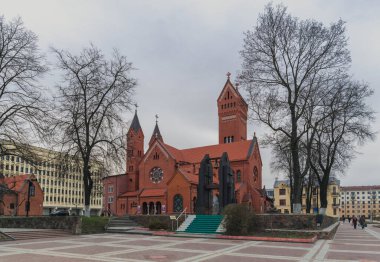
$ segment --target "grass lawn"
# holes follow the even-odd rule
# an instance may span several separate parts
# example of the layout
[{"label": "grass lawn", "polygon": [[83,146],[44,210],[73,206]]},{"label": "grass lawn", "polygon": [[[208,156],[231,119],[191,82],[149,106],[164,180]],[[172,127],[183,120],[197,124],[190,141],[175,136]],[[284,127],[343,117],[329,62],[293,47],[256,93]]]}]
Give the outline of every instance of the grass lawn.
[{"label": "grass lawn", "polygon": [[95,216],[93,217],[82,217],[82,234],[86,234],[103,233],[105,232],[105,227],[108,223],[109,219],[108,217],[103,217]]}]

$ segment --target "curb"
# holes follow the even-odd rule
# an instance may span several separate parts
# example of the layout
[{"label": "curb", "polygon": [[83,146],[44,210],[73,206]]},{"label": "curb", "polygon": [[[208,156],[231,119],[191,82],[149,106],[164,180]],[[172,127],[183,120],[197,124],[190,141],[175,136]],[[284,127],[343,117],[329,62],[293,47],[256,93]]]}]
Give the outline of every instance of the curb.
[{"label": "curb", "polygon": [[262,241],[278,242],[282,242],[301,243],[313,243],[318,239],[316,235],[312,238],[283,238],[269,237],[265,237],[245,236],[231,236],[221,235],[216,237],[218,239],[223,239],[242,240]]},{"label": "curb", "polygon": [[304,243],[315,243],[319,237],[315,236],[312,238],[285,238],[267,237],[245,236],[238,236],[216,235],[211,236],[205,235],[192,235],[186,234],[188,235],[182,235],[177,233],[164,231],[160,231],[162,232],[153,232],[152,235],[157,236],[177,237],[190,238],[197,238],[218,239],[243,240],[259,241],[278,242]]}]

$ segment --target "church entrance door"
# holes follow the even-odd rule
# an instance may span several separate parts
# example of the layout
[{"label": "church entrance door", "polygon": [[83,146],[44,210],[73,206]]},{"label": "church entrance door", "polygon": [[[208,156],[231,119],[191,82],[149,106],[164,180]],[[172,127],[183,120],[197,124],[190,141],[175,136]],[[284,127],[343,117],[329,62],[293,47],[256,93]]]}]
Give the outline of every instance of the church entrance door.
[{"label": "church entrance door", "polygon": [[146,202],[144,202],[143,205],[142,210],[143,208],[142,212],[144,215],[148,214],[148,207]]},{"label": "church entrance door", "polygon": [[149,214],[154,214],[155,212],[155,207],[154,202],[150,202],[149,205]]},{"label": "church entrance door", "polygon": [[161,214],[161,202],[157,201],[159,202],[156,202],[156,214]]}]

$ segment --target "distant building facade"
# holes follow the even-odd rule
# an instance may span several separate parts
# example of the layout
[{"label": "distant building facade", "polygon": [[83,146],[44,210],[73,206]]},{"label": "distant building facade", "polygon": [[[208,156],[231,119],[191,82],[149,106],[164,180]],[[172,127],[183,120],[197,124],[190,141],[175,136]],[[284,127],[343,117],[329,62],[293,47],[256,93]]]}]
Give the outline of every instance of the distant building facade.
[{"label": "distant building facade", "polygon": [[34,175],[22,175],[15,177],[9,177],[5,178],[4,176],[0,174],[0,216],[4,215],[5,216],[41,216],[43,213],[43,206],[44,194],[38,182]]},{"label": "distant building facade", "polygon": [[[274,186],[274,207],[282,213],[291,213],[291,204],[290,200],[291,194],[289,180],[280,180],[276,179]],[[340,197],[339,199],[340,191],[340,180],[336,179],[335,177],[331,177],[328,185],[327,196],[328,205],[326,211],[326,215],[334,217],[340,217]],[[312,192],[311,207],[311,214],[315,208],[320,208],[320,204],[319,195],[320,197],[319,187],[315,187]],[[303,188],[302,201],[302,213],[306,213],[306,190],[307,189]]]},{"label": "distant building facade", "polygon": [[[82,214],[84,209],[84,190],[82,176],[82,171],[74,161],[70,160],[63,162],[57,159],[57,152],[37,147],[33,147],[34,152],[39,156],[40,161],[28,161],[19,156],[7,155],[2,156],[0,160],[0,172],[5,178],[16,177],[24,174],[29,175],[33,174],[39,183],[44,193],[43,210],[43,214],[46,215],[56,210],[67,210],[74,214]],[[90,207],[92,215],[100,214],[102,207],[102,184],[100,175],[94,173],[94,188],[92,194]]]},{"label": "distant building facade", "polygon": [[220,158],[225,151],[228,155],[234,178],[235,186],[235,198],[238,203],[245,203],[259,213],[265,212],[266,204],[262,189],[262,162],[257,138],[247,139],[247,118],[248,106],[238,91],[228,79],[217,100],[219,124],[219,144],[187,149],[178,149],[165,143],[157,122],[149,143],[149,149],[144,153],[144,135],[136,112],[127,135],[127,174],[104,178],[103,190],[104,196],[103,207],[107,212],[121,216],[127,214],[148,214],[179,213],[186,209],[188,213],[194,213],[196,209],[198,179],[200,164],[204,156],[208,154],[212,161],[214,173],[213,181],[217,183]]},{"label": "distant building facade", "polygon": [[375,217],[380,217],[380,185],[374,185],[372,186],[347,186],[341,188],[341,205],[340,207],[342,216],[343,215],[352,217],[353,215],[358,216],[364,215],[368,218]]}]

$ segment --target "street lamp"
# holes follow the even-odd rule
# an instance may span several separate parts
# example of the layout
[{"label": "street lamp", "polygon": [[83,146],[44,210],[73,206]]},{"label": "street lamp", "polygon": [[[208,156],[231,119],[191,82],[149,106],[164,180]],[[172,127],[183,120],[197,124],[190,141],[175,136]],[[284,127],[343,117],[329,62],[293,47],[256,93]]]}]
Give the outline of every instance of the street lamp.
[{"label": "street lamp", "polygon": [[373,222],[373,217],[374,215],[373,208],[375,204],[376,200],[376,191],[371,191],[372,197],[371,213],[371,222]]},{"label": "street lamp", "polygon": [[352,202],[353,212],[356,212],[354,211],[355,209],[355,193],[353,192],[351,192],[351,198]]}]

